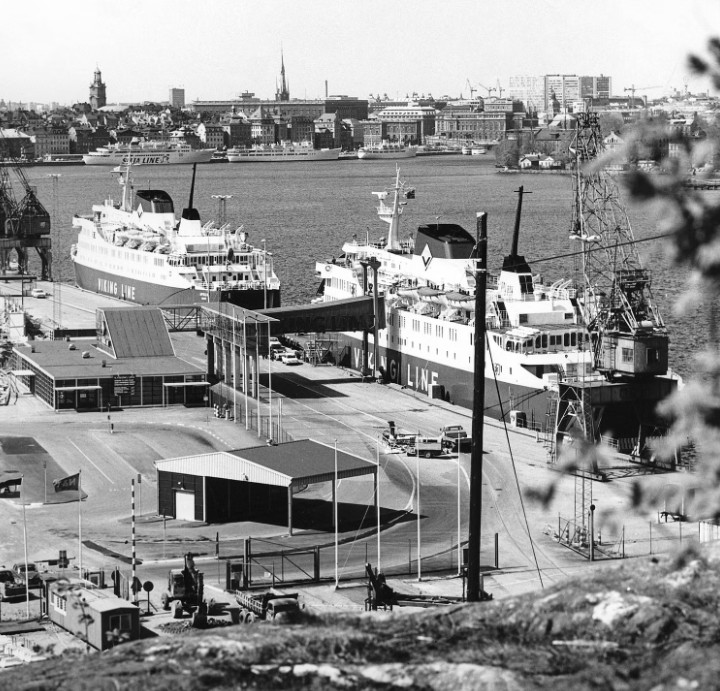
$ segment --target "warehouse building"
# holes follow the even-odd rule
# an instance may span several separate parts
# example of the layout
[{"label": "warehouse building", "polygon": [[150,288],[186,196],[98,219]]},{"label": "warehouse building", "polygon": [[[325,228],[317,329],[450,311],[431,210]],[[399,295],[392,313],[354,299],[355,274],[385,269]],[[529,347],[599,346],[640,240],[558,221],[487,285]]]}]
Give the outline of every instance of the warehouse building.
[{"label": "warehouse building", "polygon": [[372,474],[374,483],[374,502],[377,496],[377,465],[313,440],[307,439],[277,445],[256,447],[226,452],[215,452],[160,461],[156,462],[159,514],[181,520],[214,523],[242,521],[265,522],[269,516],[286,515],[289,534],[293,532],[293,495],[312,484],[331,481],[334,505],[337,480]]}]

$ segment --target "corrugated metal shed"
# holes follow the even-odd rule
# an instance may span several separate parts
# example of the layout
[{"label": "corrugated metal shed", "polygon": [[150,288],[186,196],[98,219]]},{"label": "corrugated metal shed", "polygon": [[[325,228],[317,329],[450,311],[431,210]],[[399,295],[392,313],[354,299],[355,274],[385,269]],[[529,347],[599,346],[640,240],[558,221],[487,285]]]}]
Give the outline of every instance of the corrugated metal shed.
[{"label": "corrugated metal shed", "polygon": [[157,471],[179,473],[201,477],[211,477],[229,480],[244,481],[275,486],[288,487],[293,479],[289,476],[269,469],[265,467],[238,457],[228,452],[216,452],[161,461],[156,461]]},{"label": "corrugated metal shed", "polygon": [[111,308],[101,310],[106,323],[109,336],[117,358],[174,356],[174,350],[160,309],[156,307],[140,307],[136,308]]},{"label": "corrugated metal shed", "polygon": [[[204,477],[212,477],[286,487],[330,481],[335,477],[335,448],[309,439],[272,446],[262,446],[227,452],[217,452],[155,462],[158,471],[179,473]],[[356,456],[337,450],[338,479],[342,479],[375,473],[377,466]]]}]

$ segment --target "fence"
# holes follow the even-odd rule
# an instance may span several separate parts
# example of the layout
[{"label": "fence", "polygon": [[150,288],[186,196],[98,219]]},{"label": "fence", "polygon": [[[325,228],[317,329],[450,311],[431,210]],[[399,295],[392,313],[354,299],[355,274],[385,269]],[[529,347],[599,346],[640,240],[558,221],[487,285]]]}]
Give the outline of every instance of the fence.
[{"label": "fence", "polygon": [[[226,395],[226,391],[215,391],[211,390],[210,395],[208,415],[212,415],[216,418],[230,421],[240,425],[244,425],[247,429],[258,432],[258,438],[272,440],[277,443],[282,443],[295,440],[282,428],[281,403],[278,404],[278,414],[271,417],[267,414],[262,415],[262,409],[267,410],[267,406],[261,402],[261,411],[258,411],[257,400],[252,399],[246,408],[244,401],[236,403],[230,395]],[[237,411],[237,420],[234,418]]]},{"label": "fence", "polygon": [[557,527],[548,526],[545,532],[550,535],[562,545],[586,557],[598,560],[645,556],[670,552],[680,546],[693,542],[700,542],[720,539],[720,526],[701,521],[695,525],[684,520],[676,520],[673,513],[659,511],[657,521],[650,521],[646,524],[628,527],[624,525],[610,527],[595,524],[594,538],[591,551],[589,524],[559,517]]}]

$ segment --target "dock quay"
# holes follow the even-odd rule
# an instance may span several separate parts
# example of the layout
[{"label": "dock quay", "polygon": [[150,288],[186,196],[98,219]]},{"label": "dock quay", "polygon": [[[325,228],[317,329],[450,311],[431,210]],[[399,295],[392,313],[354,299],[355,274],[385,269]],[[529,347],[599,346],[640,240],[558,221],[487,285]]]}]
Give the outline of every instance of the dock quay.
[{"label": "dock quay", "polygon": [[[187,406],[55,411],[27,392],[0,408],[0,471],[17,467],[19,453],[26,470],[24,485],[33,525],[29,557],[39,562],[65,548],[76,565],[80,553],[72,536],[77,511],[67,493],[55,494],[51,481],[82,470],[84,564],[87,569],[127,568],[131,558],[129,513],[131,477],[136,484],[139,531],[137,550],[141,580],[155,583],[152,600],[158,606],[169,564],[191,550],[205,566],[208,586],[225,589],[223,561],[238,558],[248,537],[264,549],[319,553],[319,571],[326,581],[332,576],[333,533],[327,520],[316,526],[296,505],[297,530],[290,536],[282,523],[255,519],[211,524],[159,515],[157,461],[269,446],[261,420],[277,423],[279,441],[310,439],[378,465],[383,571],[397,579],[412,579],[421,592],[441,589],[445,595],[461,594],[460,559],[467,536],[470,454],[446,454],[430,460],[412,456],[384,445],[382,435],[392,420],[398,429],[426,436],[438,435],[441,427],[460,424],[471,435],[472,411],[395,385],[385,385],[334,365],[303,362],[299,367],[261,358],[257,389],[249,394],[225,385],[231,391],[232,415],[217,418],[211,405]],[[617,557],[619,530],[601,521],[601,513],[619,507],[634,481],[667,484],[667,474],[651,473],[615,453],[604,457],[605,482],[563,474],[550,460],[543,435],[485,418],[482,559],[485,589],[498,597],[538,590],[541,576],[545,584],[597,566],[560,542],[561,535],[577,535],[577,506],[596,505],[602,543]],[[373,487],[367,477],[344,478],[338,486],[341,577],[346,584],[361,579],[366,560],[376,563],[377,531],[373,525]],[[686,523],[649,526],[646,518],[622,515],[623,556],[641,556],[666,549],[698,532]],[[92,329],[96,310],[129,305],[122,301],[62,286],[63,328]],[[208,367],[207,340],[193,330],[169,333],[176,356],[206,372]],[[307,597],[319,607],[362,607],[363,588],[347,587],[343,591],[327,588]],[[325,482],[299,487],[296,501],[330,517],[331,491]],[[9,564],[22,558],[22,523],[9,521],[8,536],[0,547],[0,560]],[[40,323],[53,327],[53,298],[23,298],[25,308]],[[548,505],[521,500],[527,488],[541,488],[556,481],[556,493]],[[280,577],[284,557],[280,556],[277,569],[268,562],[259,572],[258,581],[266,585]],[[3,284],[3,294],[19,298],[19,287]],[[57,527],[59,519],[67,531],[59,546]],[[534,564],[529,537],[540,548]],[[40,282],[36,285],[50,293],[56,286]]]}]

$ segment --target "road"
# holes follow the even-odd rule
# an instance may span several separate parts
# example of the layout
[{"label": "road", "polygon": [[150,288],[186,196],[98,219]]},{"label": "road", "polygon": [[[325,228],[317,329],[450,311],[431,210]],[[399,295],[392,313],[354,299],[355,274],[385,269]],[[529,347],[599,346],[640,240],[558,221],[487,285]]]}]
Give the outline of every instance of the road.
[{"label": "road", "polygon": [[[156,582],[157,598],[170,562],[189,550],[212,558],[218,536],[222,558],[240,555],[242,538],[253,536],[256,553],[322,543],[321,564],[323,576],[335,575],[334,532],[313,532],[288,537],[283,526],[252,523],[207,526],[158,520],[154,461],[215,450],[242,448],[264,442],[237,423],[212,418],[206,409],[130,409],[111,415],[96,413],[54,413],[33,397],[23,396],[17,404],[0,409],[0,438],[25,438],[36,444],[9,454],[4,441],[0,469],[11,470],[20,464],[26,475],[28,546],[31,560],[55,559],[59,549],[66,549],[74,567],[79,563],[78,532],[82,523],[83,565],[109,569],[118,564],[127,569],[131,553],[130,482],[135,479],[137,556],[144,562],[138,576]],[[436,435],[441,425],[460,424],[470,431],[471,421],[467,410],[429,400],[389,386],[362,382],[355,374],[331,367],[273,365],[274,406],[282,396],[282,428],[295,438],[313,438],[369,460],[380,458],[380,501],[385,519],[391,514],[395,521],[380,533],[380,566],[389,574],[408,573],[425,576],[442,568],[446,573],[458,572],[458,496],[460,492],[460,537],[466,540],[470,456],[417,459],[387,452],[378,442],[390,419],[401,429]],[[484,445],[482,564],[497,596],[535,590],[588,567],[587,562],[552,539],[545,526],[557,524],[557,516],[573,517],[576,479],[560,476],[546,461],[545,451],[532,434],[518,430],[507,431],[495,421],[486,421]],[[372,484],[367,478],[342,481],[338,490],[341,518],[338,569],[340,578],[360,577],[366,559],[377,565],[377,533],[372,527],[360,530],[342,519],[350,507],[366,507],[372,512]],[[0,521],[7,527],[0,549],[0,565],[22,560],[24,544],[20,503],[0,501]],[[596,485],[596,501],[600,507],[620,507],[631,490],[630,479]],[[205,341],[192,334],[173,336],[178,354],[191,362],[201,359]],[[553,479],[560,481],[553,501],[547,507],[525,501],[520,488],[545,486]],[[76,492],[54,494],[51,480],[81,471],[84,499],[79,513]],[[285,559],[260,560],[256,577],[269,583],[273,574],[293,569]],[[330,499],[330,486],[309,487],[306,496]],[[225,582],[216,563],[206,567]],[[293,567],[307,571],[309,564],[301,560]],[[496,533],[499,550],[498,570],[495,561]],[[267,406],[268,395],[264,390],[261,405]],[[417,521],[418,494],[421,520]],[[418,543],[422,559],[418,569]]]}]

